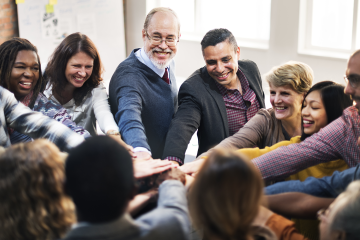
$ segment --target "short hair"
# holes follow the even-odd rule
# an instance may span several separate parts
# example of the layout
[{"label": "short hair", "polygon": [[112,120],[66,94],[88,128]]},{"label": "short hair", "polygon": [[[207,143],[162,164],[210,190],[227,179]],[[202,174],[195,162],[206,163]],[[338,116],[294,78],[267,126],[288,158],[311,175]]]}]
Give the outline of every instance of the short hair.
[{"label": "short hair", "polygon": [[[327,125],[333,121],[341,116],[343,112],[347,107],[352,106],[353,102],[350,96],[344,93],[344,86],[336,83],[332,81],[322,81],[313,85],[310,89],[305,96],[304,101],[306,98],[311,92],[315,91],[319,91],[321,99],[323,103],[325,110],[327,118]],[[305,134],[302,126],[302,133],[301,140],[304,140],[311,135]],[[303,108],[305,103],[303,101]]]},{"label": "short hair", "polygon": [[178,36],[180,32],[180,22],[176,13],[172,9],[165,7],[156,7],[158,8],[153,8],[147,15],[145,19],[144,26],[143,24],[143,28],[146,32],[148,29],[148,27],[152,18],[155,13],[160,12],[165,12],[170,13],[174,15],[177,21],[178,29]]},{"label": "short hair", "polygon": [[204,49],[208,47],[209,46],[215,46],[219,43],[226,41],[233,47],[234,51],[235,52],[236,52],[238,47],[237,42],[235,38],[231,32],[227,29],[221,28],[217,29],[214,29],[207,32],[203,38],[201,42],[202,52],[204,55]]},{"label": "short hair", "polygon": [[359,223],[360,221],[360,181],[358,180],[353,182],[347,187],[346,191],[341,194],[346,197],[347,201],[343,208],[335,212],[335,215],[332,219],[334,220],[330,224],[330,230],[336,230],[345,231],[347,240],[355,240],[359,239],[360,233]]},{"label": "short hair", "polygon": [[41,89],[43,81],[43,76],[42,76],[40,59],[38,53],[37,48],[29,41],[26,39],[16,37],[6,41],[0,45],[0,86],[5,87],[3,88],[9,89],[12,69],[17,56],[18,52],[25,50],[33,51],[36,54],[39,66],[39,78],[36,85],[35,85],[33,90],[33,94],[30,100],[29,107],[33,108],[34,105],[39,93],[43,89]]},{"label": "short hair", "polygon": [[59,154],[59,149],[52,143],[43,139],[39,139],[32,142],[24,143],[13,145],[7,149],[0,156],[0,239],[16,239],[20,240],[33,239],[55,239],[62,238],[76,220],[74,206],[71,200],[65,195],[63,190],[64,174],[64,160]]},{"label": "short hair", "polygon": [[220,239],[244,239],[244,236],[251,234],[250,229],[253,221],[258,213],[263,193],[263,181],[259,172],[248,160],[245,156],[237,152],[219,150],[214,150],[209,156],[197,175],[189,194],[189,211],[196,227],[203,230],[205,240],[211,236],[216,236]]},{"label": "short hair", "polygon": [[285,86],[287,85],[292,87],[298,94],[305,93],[309,90],[312,85],[313,79],[313,71],[310,66],[304,63],[294,61],[290,61],[282,65],[273,67],[265,76],[268,83],[276,87]]},{"label": "short hair", "polygon": [[113,139],[107,136],[96,136],[84,142],[72,150],[70,152],[65,165],[66,180],[65,187],[66,191],[72,198],[83,221],[94,223],[98,223],[112,221],[116,219],[124,212],[134,187],[134,182],[132,160],[130,155],[126,149]]},{"label": "short hair", "polygon": [[84,52],[94,60],[93,69],[92,74],[82,87],[75,89],[74,94],[74,99],[77,106],[81,105],[82,102],[88,93],[98,86],[102,80],[103,66],[101,61],[100,56],[94,43],[85,35],[81,33],[77,32],[70,35],[65,38],[55,50],[51,56],[48,64],[45,71],[45,75],[46,81],[50,82],[52,86],[52,91],[55,92],[61,96],[61,94],[68,81],[66,78],[65,73],[66,67],[68,62],[71,57],[80,52]]}]

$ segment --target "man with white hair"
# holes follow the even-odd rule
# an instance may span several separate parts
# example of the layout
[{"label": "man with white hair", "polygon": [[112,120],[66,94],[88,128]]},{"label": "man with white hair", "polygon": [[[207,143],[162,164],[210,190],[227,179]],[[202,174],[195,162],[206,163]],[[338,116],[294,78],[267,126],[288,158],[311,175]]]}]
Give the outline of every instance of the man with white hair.
[{"label": "man with white hair", "polygon": [[112,112],[117,122],[122,136],[125,142],[133,147],[135,156],[139,159],[161,158],[163,151],[166,135],[173,115],[177,108],[177,90],[175,76],[175,68],[173,58],[176,53],[180,35],[180,25],[177,17],[174,11],[168,8],[154,8],[147,15],[142,32],[142,37],[145,45],[142,48],[133,50],[128,58],[120,64],[111,78],[109,90],[109,100]]}]

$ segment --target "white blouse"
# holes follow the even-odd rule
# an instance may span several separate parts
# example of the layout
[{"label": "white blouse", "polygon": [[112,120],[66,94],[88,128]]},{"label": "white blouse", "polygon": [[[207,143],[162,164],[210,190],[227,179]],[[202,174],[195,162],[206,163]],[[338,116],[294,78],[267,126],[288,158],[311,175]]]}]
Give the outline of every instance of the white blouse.
[{"label": "white blouse", "polygon": [[[96,127],[96,119],[100,127],[101,131],[105,133],[110,130],[119,130],[118,127],[110,110],[106,89],[101,82],[98,87],[94,88],[85,98],[80,106],[76,106],[73,98],[68,102],[61,106],[66,109],[71,118],[77,125],[82,126],[86,130],[93,136],[97,136]],[[59,101],[55,97],[52,93],[52,86],[48,85],[45,90],[44,94],[48,99],[53,101],[61,105]]]}]

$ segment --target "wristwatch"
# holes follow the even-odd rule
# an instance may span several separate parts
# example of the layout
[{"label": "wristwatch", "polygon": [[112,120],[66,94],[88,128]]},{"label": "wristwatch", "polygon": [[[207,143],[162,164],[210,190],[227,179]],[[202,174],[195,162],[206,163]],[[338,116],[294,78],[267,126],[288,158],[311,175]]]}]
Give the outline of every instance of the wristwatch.
[{"label": "wristwatch", "polygon": [[115,130],[111,130],[107,132],[106,135],[120,135],[119,131]]}]

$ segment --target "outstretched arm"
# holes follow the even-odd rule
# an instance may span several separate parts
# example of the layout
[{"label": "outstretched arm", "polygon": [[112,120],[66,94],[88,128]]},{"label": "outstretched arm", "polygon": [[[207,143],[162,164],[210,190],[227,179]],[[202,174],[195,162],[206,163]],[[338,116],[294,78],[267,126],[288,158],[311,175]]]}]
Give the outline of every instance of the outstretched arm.
[{"label": "outstretched arm", "polygon": [[267,197],[268,205],[269,209],[281,215],[289,217],[302,218],[316,218],[316,214],[320,209],[327,208],[334,200],[334,198],[321,198],[302,193],[296,192],[288,192],[290,193],[285,193],[273,195],[269,195],[265,197]]},{"label": "outstretched arm", "polygon": [[166,141],[164,149],[163,158],[176,161],[182,164],[185,156],[185,152],[187,148],[189,142],[192,136],[200,125],[201,117],[201,104],[197,100],[196,94],[193,89],[193,87],[188,82],[184,82],[181,87],[179,93],[179,106],[177,112],[172,120],[167,134]]},{"label": "outstretched arm", "polygon": [[18,103],[13,94],[6,89],[0,88],[0,93],[2,104],[4,107],[4,113],[6,120],[7,126],[13,128],[17,131],[21,133],[25,134],[33,138],[47,138],[55,144],[62,150],[68,150],[76,146],[81,143],[85,139],[83,137],[77,134],[72,131],[67,127],[60,123],[46,116],[39,112],[35,112],[31,110],[27,107],[20,103]]}]

